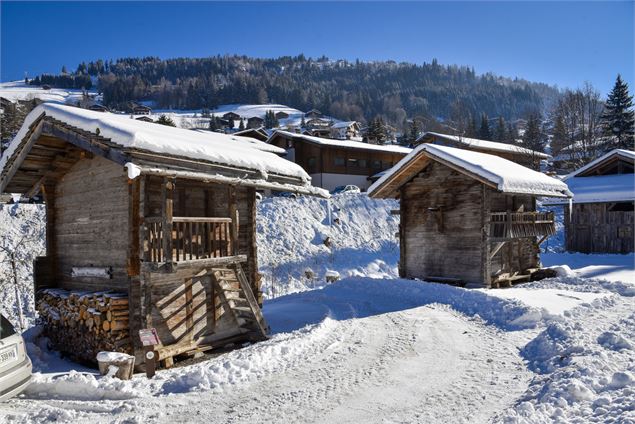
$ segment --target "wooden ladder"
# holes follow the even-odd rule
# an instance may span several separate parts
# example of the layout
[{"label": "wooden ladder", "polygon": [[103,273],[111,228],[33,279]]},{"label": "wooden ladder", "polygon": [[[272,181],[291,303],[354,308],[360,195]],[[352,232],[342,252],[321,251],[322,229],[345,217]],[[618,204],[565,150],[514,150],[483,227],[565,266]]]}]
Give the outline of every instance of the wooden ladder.
[{"label": "wooden ladder", "polygon": [[255,339],[260,340],[267,339],[268,328],[261,310],[240,264],[230,267],[222,267],[212,269],[213,282],[215,290],[220,300],[234,318],[239,326],[250,330],[254,333]]}]

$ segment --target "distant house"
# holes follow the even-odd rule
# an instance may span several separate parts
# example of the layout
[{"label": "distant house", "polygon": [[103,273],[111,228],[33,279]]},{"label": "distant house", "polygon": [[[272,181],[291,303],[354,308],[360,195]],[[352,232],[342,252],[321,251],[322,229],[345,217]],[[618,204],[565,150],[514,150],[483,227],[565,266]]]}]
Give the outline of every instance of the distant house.
[{"label": "distant house", "polygon": [[251,129],[261,128],[264,124],[264,119],[260,117],[256,116],[254,116],[247,119],[247,127]]},{"label": "distant house", "polygon": [[228,112],[222,115],[222,119],[229,121],[230,120],[240,120],[241,118],[241,116],[236,113],[232,112]]},{"label": "distant house", "polygon": [[354,184],[365,190],[370,184],[368,177],[390,168],[412,150],[402,146],[391,145],[387,146],[369,144],[350,140],[335,140],[278,130],[273,133],[269,140],[270,144],[286,149],[287,153],[287,159],[298,164],[311,176],[313,185],[329,190],[341,185]]},{"label": "distant house", "polygon": [[90,110],[102,112],[108,112],[109,110],[106,106],[99,104],[94,104],[88,107],[89,111]]},{"label": "distant house", "polygon": [[132,113],[135,115],[149,115],[152,113],[152,109],[149,107],[144,105],[136,104],[132,106]]},{"label": "distant house", "polygon": [[555,232],[554,212],[536,212],[536,197],[571,198],[566,183],[497,156],[450,147],[424,143],[416,148],[369,188],[368,195],[373,198],[398,198],[400,202],[399,244],[400,248],[399,273],[402,277],[480,287],[497,287],[531,279],[540,266],[539,244]]},{"label": "distant house", "polygon": [[549,155],[518,146],[504,143],[490,141],[432,132],[426,132],[417,139],[415,143],[417,145],[425,143],[454,147],[484,153],[495,155],[512,161],[524,166],[537,169],[541,160],[545,160],[551,157]]},{"label": "distant house", "polygon": [[283,111],[279,111],[275,113],[275,115],[276,119],[280,120],[281,119],[285,119],[289,118],[289,114]]},{"label": "distant house", "polygon": [[610,137],[597,139],[593,144],[585,143],[579,140],[559,150],[552,160],[553,168],[559,171],[571,172],[581,165],[601,156],[611,149],[610,144],[612,140]]},{"label": "distant house", "polygon": [[322,113],[318,110],[317,109],[313,109],[305,113],[305,118],[310,118],[308,119],[316,118],[320,118],[322,117]]},{"label": "distant house", "polygon": [[137,117],[136,120],[146,122],[156,122],[148,116],[140,116],[142,117]]},{"label": "distant house", "polygon": [[566,250],[585,253],[627,253],[635,251],[634,245],[635,231],[634,226],[635,218],[635,151],[616,149],[587,164],[564,178],[574,196],[571,207],[567,202],[556,202],[550,204],[560,204],[564,207]]},{"label": "distant house", "polygon": [[345,122],[339,122],[333,123],[330,127],[330,135],[332,139],[349,140],[362,141],[361,130],[360,124],[356,121],[347,121]]},{"label": "distant house", "polygon": [[328,120],[319,118],[314,118],[305,122],[305,133],[308,135],[319,137],[329,138],[331,134],[331,126],[332,122]]},{"label": "distant house", "polygon": [[265,141],[268,140],[269,136],[262,126],[257,128],[248,128],[244,130],[235,132],[234,135],[254,138],[261,141]]}]

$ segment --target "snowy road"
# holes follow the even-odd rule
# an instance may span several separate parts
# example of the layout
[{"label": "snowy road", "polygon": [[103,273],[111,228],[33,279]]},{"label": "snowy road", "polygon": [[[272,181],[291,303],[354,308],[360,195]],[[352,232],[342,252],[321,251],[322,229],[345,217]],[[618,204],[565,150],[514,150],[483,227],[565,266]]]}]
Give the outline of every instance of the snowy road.
[{"label": "snowy road", "polygon": [[[291,360],[280,361],[270,373],[220,391],[192,392],[118,401],[106,400],[97,403],[93,401],[19,399],[9,403],[13,420],[26,422],[55,417],[65,420],[99,422],[212,422],[217,423],[264,422],[487,422],[494,412],[504,409],[526,390],[531,374],[525,368],[513,342],[505,340],[506,334],[479,322],[465,317],[442,305],[430,305],[407,310],[339,321],[329,320],[305,336],[312,338],[308,348]],[[256,345],[243,350],[257,354],[262,346]]]}]

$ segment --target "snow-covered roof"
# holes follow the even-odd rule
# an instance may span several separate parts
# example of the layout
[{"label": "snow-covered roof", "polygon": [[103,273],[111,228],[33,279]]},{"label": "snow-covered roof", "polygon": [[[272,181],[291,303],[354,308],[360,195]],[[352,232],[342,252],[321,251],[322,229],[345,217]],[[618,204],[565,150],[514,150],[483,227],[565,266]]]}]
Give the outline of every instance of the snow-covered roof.
[{"label": "snow-covered roof", "polygon": [[341,122],[336,122],[331,125],[331,127],[336,129],[343,128],[347,128],[350,126],[357,124],[357,121],[339,121]]},{"label": "snow-covered roof", "polygon": [[[573,203],[599,203],[610,202],[631,201],[635,200],[635,174],[614,174],[612,175],[606,175],[586,177],[575,177],[567,179],[566,182],[571,192],[573,192]],[[568,202],[555,200],[548,203],[550,204],[565,204]]]},{"label": "snow-covered roof", "polygon": [[622,149],[615,149],[592,161],[591,162],[567,175],[564,179],[567,180],[581,174],[603,162],[608,160],[614,157],[619,157],[623,158],[627,160],[635,161],[635,151],[626,150]]},{"label": "snow-covered roof", "polygon": [[[525,167],[509,160],[493,155],[457,148],[425,143],[418,146],[371,186],[368,190],[368,195],[376,197],[382,197],[381,191],[388,189],[388,195],[383,192],[383,197],[391,197],[398,187],[420,172],[422,168],[426,166],[424,162],[418,165],[418,159],[424,156],[445,164],[472,177],[489,183],[501,192],[519,194],[528,194],[536,196],[563,197],[570,197],[571,193],[568,189],[566,184],[559,180]],[[403,177],[401,183],[397,183],[397,177]]]},{"label": "snow-covered roof", "polygon": [[[249,146],[261,151],[274,153],[277,154],[284,154],[286,153],[285,149],[275,146],[254,138],[241,135],[235,133],[226,135],[233,140],[240,143],[247,143]],[[204,134],[215,133],[209,130],[203,129],[194,129],[194,131],[199,132]]]},{"label": "snow-covered roof", "polygon": [[378,151],[405,154],[409,153],[413,150],[407,147],[395,145],[378,145],[355,141],[347,140],[343,140],[329,139],[290,132],[281,130],[277,130],[271,135],[269,142],[278,135],[280,135],[295,139],[300,139],[312,143],[327,146]]},{"label": "snow-covered roof", "polygon": [[529,155],[545,159],[549,158],[549,155],[529,149],[509,144],[478,139],[432,132],[426,132],[416,140],[420,142],[427,138],[438,138],[462,144],[469,148],[500,152],[505,152],[515,154]]},{"label": "snow-covered roof", "polygon": [[98,135],[116,145],[121,146],[122,150],[131,152],[144,151],[175,157],[182,157],[209,162],[214,165],[226,166],[258,172],[261,180],[268,181],[268,174],[292,178],[299,182],[299,187],[314,189],[310,184],[311,179],[301,167],[272,153],[258,150],[255,143],[246,141],[244,137],[238,137],[212,132],[199,132],[135,120],[126,115],[122,115],[105,112],[99,112],[53,103],[45,103],[35,108],[28,116],[19,131],[0,160],[0,175],[3,174],[5,166],[25,139],[31,125],[43,115],[58,120],[72,127]]}]

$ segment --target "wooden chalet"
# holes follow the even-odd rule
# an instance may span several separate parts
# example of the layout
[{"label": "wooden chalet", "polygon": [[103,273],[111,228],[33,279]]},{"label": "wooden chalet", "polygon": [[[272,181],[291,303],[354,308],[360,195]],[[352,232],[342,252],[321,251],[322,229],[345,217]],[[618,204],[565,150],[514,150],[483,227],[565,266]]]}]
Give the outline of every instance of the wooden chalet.
[{"label": "wooden chalet", "polygon": [[255,116],[247,119],[247,127],[251,129],[254,129],[262,127],[264,123],[264,119],[260,117]]},{"label": "wooden chalet", "polygon": [[230,120],[240,120],[241,118],[242,117],[238,114],[233,112],[228,112],[222,115],[222,119],[229,121]]},{"label": "wooden chalet", "polygon": [[555,232],[553,212],[537,212],[536,197],[545,196],[566,198],[571,196],[565,183],[497,156],[449,147],[429,144],[421,144],[369,188],[368,193],[371,198],[400,198],[400,253],[399,272],[402,277],[467,285],[471,287],[494,287],[519,281],[528,281],[540,267],[539,244]]},{"label": "wooden chalet", "polygon": [[286,149],[286,158],[298,164],[311,176],[313,185],[330,190],[342,185],[353,184],[365,190],[370,184],[368,177],[390,168],[412,150],[403,146],[389,145],[377,145],[348,140],[335,140],[278,130],[273,133],[269,140],[270,144]]},{"label": "wooden chalet", "polygon": [[616,149],[587,164],[564,178],[574,196],[572,202],[550,202],[564,207],[564,215],[566,250],[585,253],[627,253],[634,252],[635,228],[635,151]]},{"label": "wooden chalet", "polygon": [[305,118],[313,119],[316,118],[320,118],[323,116],[321,112],[319,110],[315,109],[311,109],[311,110],[307,112],[304,114]]},{"label": "wooden chalet", "polygon": [[503,143],[438,133],[434,132],[426,132],[416,140],[415,145],[426,143],[439,145],[459,148],[493,155],[501,157],[533,169],[539,169],[540,161],[549,159],[551,157],[544,153],[535,151],[519,146]]},{"label": "wooden chalet", "polygon": [[145,122],[154,123],[155,121],[151,118],[148,116],[141,116],[134,119]]},{"label": "wooden chalet", "polygon": [[268,140],[269,136],[263,127],[259,127],[257,128],[247,128],[247,129],[235,132],[234,135],[248,137],[256,139],[264,142]]},{"label": "wooden chalet", "polygon": [[88,108],[89,110],[101,112],[108,112],[109,110],[107,107],[101,104],[98,104],[97,103],[90,105]]},{"label": "wooden chalet", "polygon": [[289,114],[287,112],[281,111],[279,111],[275,113],[275,115],[276,119],[280,120],[281,119],[285,119],[289,118]]},{"label": "wooden chalet", "polygon": [[362,141],[361,128],[360,124],[356,121],[348,121],[346,122],[339,122],[333,123],[330,127],[330,138],[344,140],[349,140]]},{"label": "wooden chalet", "polygon": [[135,115],[149,115],[152,113],[152,109],[149,107],[144,105],[136,104],[132,106],[132,113]]},{"label": "wooden chalet", "polygon": [[331,127],[332,121],[320,118],[314,118],[309,120],[305,124],[305,134],[317,137],[330,138],[331,136]]},{"label": "wooden chalet", "polygon": [[159,359],[169,366],[173,356],[191,351],[223,346],[232,341],[265,339],[268,329],[260,310],[260,277],[258,273],[256,237],[256,189],[267,189],[328,196],[324,191],[311,186],[309,177],[300,167],[238,138],[211,132],[204,133],[132,120],[127,116],[98,112],[45,102],[30,113],[0,162],[0,192],[21,193],[30,197],[42,191],[46,206],[46,255],[35,260],[34,279],[38,309],[46,324],[46,331],[54,346],[80,360],[93,361],[98,350],[112,350],[134,353],[138,365],[145,361],[138,334],[139,329],[156,328],[161,343],[155,349]]}]

